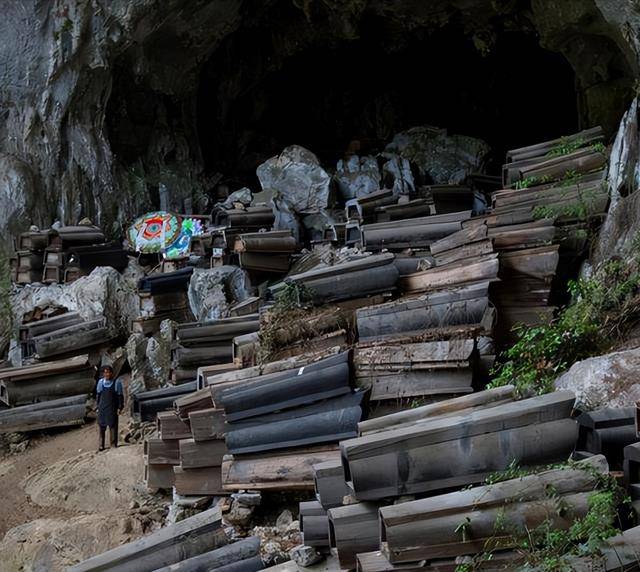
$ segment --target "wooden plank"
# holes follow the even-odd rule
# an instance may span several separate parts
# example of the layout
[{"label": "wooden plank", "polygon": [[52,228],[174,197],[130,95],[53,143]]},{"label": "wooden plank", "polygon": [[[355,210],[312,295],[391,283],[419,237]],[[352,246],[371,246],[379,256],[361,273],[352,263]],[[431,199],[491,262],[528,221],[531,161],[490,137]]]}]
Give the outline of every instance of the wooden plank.
[{"label": "wooden plank", "polygon": [[189,418],[192,435],[195,441],[206,441],[214,439],[223,439],[226,432],[224,413],[223,409],[210,408],[202,410],[190,412]]},{"label": "wooden plank", "polygon": [[[260,539],[254,536],[240,540],[217,549],[195,556],[174,564],[157,569],[153,572],[202,572],[214,570],[228,572],[252,572],[260,570],[264,567],[259,557],[260,549]],[[245,564],[245,567],[234,567],[234,564]]]},{"label": "wooden plank", "polygon": [[221,471],[220,466],[189,469],[183,469],[174,465],[175,483],[175,489],[178,494],[183,495],[216,495],[225,494],[221,484]]},{"label": "wooden plank", "polygon": [[332,508],[343,504],[343,498],[351,493],[345,481],[343,468],[340,459],[335,460],[319,463],[312,467],[313,471],[314,485],[318,501],[324,509]]},{"label": "wooden plank", "polygon": [[84,424],[86,413],[86,403],[70,405],[48,409],[41,409],[34,411],[20,413],[17,408],[13,410],[13,415],[9,416],[4,416],[0,413],[0,433],[27,432],[52,428],[79,425]]},{"label": "wooden plank", "polygon": [[226,456],[223,461],[222,468],[222,476],[223,488],[228,491],[244,489],[269,490],[313,490],[314,484],[312,466],[323,462],[339,460],[340,456],[339,450],[335,447],[319,446],[321,447],[305,448],[268,455],[246,455],[238,457]]},{"label": "wooden plank", "polygon": [[179,440],[179,451],[180,467],[183,469],[193,469],[207,467],[219,467],[227,450],[224,440],[220,440],[196,441],[192,439]]},{"label": "wooden plank", "polygon": [[438,417],[463,414],[465,416],[474,409],[493,407],[515,401],[514,386],[508,385],[503,387],[483,391],[467,396],[458,397],[444,401],[404,410],[388,415],[359,422],[359,431],[361,435],[369,434],[419,423]]},{"label": "wooden plank", "polygon": [[458,261],[446,266],[438,267],[399,278],[399,286],[408,293],[430,291],[456,286],[496,279],[499,268],[498,254],[489,254],[477,259]]},{"label": "wooden plank", "polygon": [[112,572],[151,572],[160,567],[172,564],[224,545],[227,539],[221,524],[221,513],[219,508],[215,507],[172,525],[166,526],[136,541],[122,545],[69,568],[69,572],[96,572],[108,570]]},{"label": "wooden plank", "polygon": [[164,440],[157,438],[147,438],[144,442],[144,455],[146,456],[148,464],[157,465],[180,465],[180,452],[179,445],[180,441],[174,440]]},{"label": "wooden plank", "polygon": [[379,543],[379,524],[378,515],[379,503],[366,502],[333,508],[327,511],[329,522],[329,537],[331,547],[336,550],[340,565],[343,570],[351,570],[356,568],[356,555],[361,552],[367,552],[378,549]]},{"label": "wooden plank", "polygon": [[179,417],[175,411],[162,411],[157,413],[157,426],[159,437],[164,440],[177,440],[191,437],[191,429],[189,423],[179,418]]}]

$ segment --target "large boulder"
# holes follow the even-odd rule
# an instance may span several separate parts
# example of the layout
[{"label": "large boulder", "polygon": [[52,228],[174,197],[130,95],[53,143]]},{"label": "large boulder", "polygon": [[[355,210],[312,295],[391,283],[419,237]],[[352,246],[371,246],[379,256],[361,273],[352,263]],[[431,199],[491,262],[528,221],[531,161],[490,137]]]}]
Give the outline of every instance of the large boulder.
[{"label": "large boulder", "polygon": [[557,379],[555,383],[556,389],[573,391],[576,395],[578,406],[584,410],[591,410],[606,406],[616,408],[628,407],[640,399],[640,379],[637,374],[640,369],[640,348],[611,353],[587,359],[576,363],[564,374]]},{"label": "large boulder", "polygon": [[409,194],[415,191],[416,186],[410,163],[407,159],[396,155],[386,154],[389,159],[383,166],[383,175],[384,187],[393,190],[394,194]]},{"label": "large boulder", "polygon": [[315,213],[328,206],[331,178],[327,172],[321,167],[318,158],[310,151],[298,145],[293,145],[284,149],[281,154],[271,158],[257,168],[257,175],[264,191],[273,193],[274,200],[279,211],[281,203],[287,205],[292,212],[298,214],[306,214]]},{"label": "large boulder", "polygon": [[406,159],[416,166],[424,182],[432,182],[436,184],[458,184],[464,182],[467,176],[475,172],[481,171],[485,159],[491,148],[482,140],[472,137],[457,135],[449,135],[446,129],[441,129],[428,126],[419,126],[397,134],[385,149],[383,156],[390,157],[398,155]]},{"label": "large boulder", "polygon": [[230,306],[245,299],[249,296],[249,283],[246,272],[235,266],[222,266],[210,269],[195,269],[191,278],[188,293],[189,302],[193,314],[198,321],[212,320],[227,317]]},{"label": "large boulder", "polygon": [[164,386],[169,381],[171,366],[171,320],[164,320],[161,325],[160,332],[149,338],[140,333],[132,333],[126,344],[127,359],[131,369],[131,377],[128,390],[131,395],[144,391]]},{"label": "large boulder", "polygon": [[133,266],[122,274],[110,267],[98,267],[87,276],[82,277],[70,284],[54,284],[48,285],[34,284],[18,289],[12,294],[11,302],[15,323],[21,323],[24,315],[37,308],[62,307],[70,311],[76,311],[86,320],[104,317],[114,334],[127,335],[132,319],[137,318],[138,310],[136,283],[139,274],[137,266]]},{"label": "large boulder", "polygon": [[372,193],[380,189],[381,175],[376,158],[371,156],[363,156],[353,155],[347,159],[338,161],[335,177],[338,188],[345,200],[356,198]]}]

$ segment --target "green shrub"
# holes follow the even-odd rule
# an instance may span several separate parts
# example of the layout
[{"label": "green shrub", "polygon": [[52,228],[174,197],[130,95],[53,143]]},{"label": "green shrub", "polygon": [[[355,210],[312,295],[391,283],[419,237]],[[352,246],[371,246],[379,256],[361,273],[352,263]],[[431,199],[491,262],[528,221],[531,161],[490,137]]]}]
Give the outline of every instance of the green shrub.
[{"label": "green shrub", "polygon": [[489,387],[496,387],[513,383],[520,397],[543,394],[554,390],[554,379],[577,361],[605,352],[622,336],[632,322],[636,321],[640,312],[640,271],[637,255],[628,264],[619,259],[612,260],[590,279],[569,282],[569,290],[575,302],[559,312],[558,316],[549,323],[531,327],[520,325],[515,327],[517,342],[502,354]]}]

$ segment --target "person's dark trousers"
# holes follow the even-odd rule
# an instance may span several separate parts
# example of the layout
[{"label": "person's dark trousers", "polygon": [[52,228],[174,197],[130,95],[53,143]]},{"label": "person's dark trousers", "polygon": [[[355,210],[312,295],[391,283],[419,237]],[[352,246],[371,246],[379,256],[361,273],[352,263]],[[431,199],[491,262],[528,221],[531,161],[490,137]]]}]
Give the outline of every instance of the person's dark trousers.
[{"label": "person's dark trousers", "polygon": [[[116,422],[116,425],[109,427],[110,431],[110,439],[111,447],[117,447],[118,443],[118,426]],[[107,426],[99,426],[99,448],[104,450],[105,446],[105,437]]]}]

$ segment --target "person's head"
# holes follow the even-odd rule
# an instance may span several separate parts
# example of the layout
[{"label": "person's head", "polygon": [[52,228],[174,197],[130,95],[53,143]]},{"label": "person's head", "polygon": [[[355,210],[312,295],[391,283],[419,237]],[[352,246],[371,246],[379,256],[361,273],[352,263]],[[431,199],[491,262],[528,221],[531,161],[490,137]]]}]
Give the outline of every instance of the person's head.
[{"label": "person's head", "polygon": [[108,380],[112,378],[113,374],[113,369],[111,366],[107,365],[102,367],[102,376],[103,378]]}]

